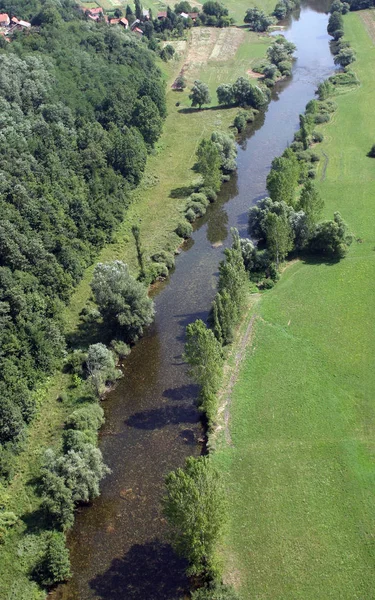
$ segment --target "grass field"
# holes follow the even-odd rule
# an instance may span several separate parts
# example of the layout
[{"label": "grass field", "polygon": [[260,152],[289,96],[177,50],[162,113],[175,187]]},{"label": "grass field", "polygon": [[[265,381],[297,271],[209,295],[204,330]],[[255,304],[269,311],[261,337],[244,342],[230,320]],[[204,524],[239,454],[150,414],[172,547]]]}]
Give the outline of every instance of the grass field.
[{"label": "grass field", "polygon": [[253,310],[256,316],[253,334],[232,396],[230,430],[232,445],[221,444],[213,457],[225,476],[230,508],[230,523],[222,551],[227,567],[226,578],[237,586],[244,600],[328,600],[375,599],[375,461],[375,360],[374,298],[375,294],[375,160],[365,156],[375,140],[375,117],[373,109],[375,90],[375,47],[362,22],[363,15],[353,13],[345,17],[345,35],[356,51],[358,60],[354,67],[362,84],[358,89],[337,98],[338,108],[333,121],[324,128],[325,142],[320,146],[329,158],[325,177],[321,168],[319,187],[325,201],[327,218],[338,209],[360,241],[354,243],[347,258],[336,264],[294,262],[286,270],[276,288],[264,294]]},{"label": "grass field", "polygon": [[[213,89],[218,84],[246,74],[253,60],[265,53],[269,42],[266,38],[232,28],[224,31],[227,49],[223,49],[223,30],[213,29],[209,30],[210,44],[206,44],[206,29],[200,28],[192,32],[193,37],[180,49],[178,58],[168,64],[162,63],[167,83],[167,97],[168,113],[163,132],[154,154],[149,158],[143,184],[134,195],[134,201],[118,234],[116,242],[105,247],[97,261],[113,260],[117,258],[126,261],[135,273],[137,266],[136,255],[131,230],[132,223],[140,223],[143,247],[147,256],[163,248],[175,249],[180,240],[173,231],[180,220],[186,200],[183,194],[173,193],[177,188],[189,187],[198,177],[192,170],[195,160],[195,150],[201,138],[209,135],[216,129],[227,130],[236,113],[236,109],[202,110],[185,111],[190,105],[188,98],[189,91],[181,93],[172,91],[170,86],[184,65],[189,86],[202,71]],[[33,480],[37,475],[41,457],[45,448],[59,442],[63,420],[72,410],[72,402],[57,403],[56,398],[71,383],[68,375],[58,373],[40,393],[40,415],[29,429],[25,451],[19,456],[17,474],[4,499],[0,487],[0,505],[3,500],[7,508],[26,520],[20,521],[1,548],[0,575],[0,600],[35,600],[41,597],[26,577],[29,550],[31,546],[35,546],[32,527],[27,529],[27,516],[37,509],[41,500],[36,496]],[[73,333],[79,325],[79,314],[89,297],[93,267],[87,270],[65,313],[66,333]],[[216,105],[214,96],[211,108]],[[91,343],[99,340],[92,338]]]}]

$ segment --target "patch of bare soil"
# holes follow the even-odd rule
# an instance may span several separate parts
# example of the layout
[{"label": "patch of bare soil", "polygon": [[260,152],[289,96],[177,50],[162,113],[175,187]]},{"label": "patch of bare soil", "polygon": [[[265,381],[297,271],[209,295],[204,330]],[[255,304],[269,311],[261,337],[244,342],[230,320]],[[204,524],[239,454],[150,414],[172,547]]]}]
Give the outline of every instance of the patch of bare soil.
[{"label": "patch of bare soil", "polygon": [[372,40],[373,44],[375,44],[375,11],[371,10],[366,10],[364,11],[360,11],[359,15],[364,24],[367,31],[369,35]]},{"label": "patch of bare soil", "polygon": [[193,28],[187,52],[186,59],[181,71],[185,75],[191,75],[200,69],[210,61],[220,62],[224,62],[234,57],[246,34],[244,30],[233,27],[223,29],[208,27]]},{"label": "patch of bare soil", "polygon": [[257,72],[250,69],[248,71],[247,69],[247,74],[252,78],[259,79],[257,78],[262,77],[262,74]]}]

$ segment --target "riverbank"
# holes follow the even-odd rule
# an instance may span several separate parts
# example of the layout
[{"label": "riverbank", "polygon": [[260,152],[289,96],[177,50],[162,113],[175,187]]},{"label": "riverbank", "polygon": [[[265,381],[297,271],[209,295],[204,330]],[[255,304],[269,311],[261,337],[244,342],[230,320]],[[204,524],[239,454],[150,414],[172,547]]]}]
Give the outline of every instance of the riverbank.
[{"label": "riverbank", "polygon": [[[118,232],[116,242],[106,247],[97,259],[102,262],[119,258],[128,263],[135,274],[137,267],[135,248],[130,226],[135,223],[140,225],[143,246],[146,257],[163,248],[175,249],[181,241],[174,232],[176,224],[180,221],[186,195],[184,188],[188,187],[196,181],[197,176],[192,170],[195,158],[195,150],[201,138],[206,137],[215,129],[227,130],[238,109],[215,109],[215,95],[211,107],[201,111],[189,109],[188,90],[193,80],[199,76],[202,68],[213,92],[220,83],[234,81],[239,75],[244,75],[253,61],[264,55],[269,42],[268,38],[240,31],[240,37],[237,29],[225,30],[226,41],[233,34],[234,44],[229,43],[226,55],[222,50],[223,30],[201,29],[192,31],[193,37],[180,52],[180,57],[166,66],[168,115],[163,132],[155,153],[149,159],[143,184],[135,193],[134,201],[127,214],[125,222]],[[22,518],[8,535],[2,548],[2,559],[0,567],[0,596],[6,598],[39,598],[43,597],[27,577],[30,560],[29,547],[33,544],[38,533],[38,520],[35,515],[40,503],[34,480],[38,476],[41,458],[45,449],[60,443],[62,424],[75,405],[73,397],[62,402],[56,400],[71,384],[71,377],[64,373],[57,373],[39,393],[39,413],[29,430],[24,450],[18,459],[17,473],[10,487],[5,491],[3,504]],[[78,346],[82,339],[80,313],[90,296],[91,266],[77,288],[64,315],[67,334],[75,338],[74,344]],[[188,89],[182,93],[172,92],[170,86],[183,65],[187,65],[186,74],[188,82]],[[98,341],[94,330],[86,331],[84,340],[86,344]],[[205,31],[211,42],[206,44]]]},{"label": "riverbank", "polygon": [[267,599],[303,598],[307,600],[371,598],[374,590],[374,551],[370,533],[374,528],[374,502],[373,498],[375,413],[372,400],[375,388],[375,337],[372,325],[374,314],[374,194],[374,160],[365,156],[374,142],[375,119],[371,105],[375,90],[374,44],[363,25],[363,12],[345,15],[345,39],[349,40],[357,55],[357,62],[352,66],[362,86],[334,98],[339,106],[332,121],[322,129],[325,139],[316,149],[322,156],[317,182],[325,204],[325,218],[331,218],[335,209],[340,211],[356,238],[347,257],[338,263],[326,263],[297,261],[289,265],[274,289],[263,294],[249,318],[254,319],[252,340],[247,349],[231,399],[230,426],[230,445],[223,438],[212,458],[224,474],[230,509],[230,523],[222,552],[227,566],[226,578],[238,588],[244,600],[253,597]]}]

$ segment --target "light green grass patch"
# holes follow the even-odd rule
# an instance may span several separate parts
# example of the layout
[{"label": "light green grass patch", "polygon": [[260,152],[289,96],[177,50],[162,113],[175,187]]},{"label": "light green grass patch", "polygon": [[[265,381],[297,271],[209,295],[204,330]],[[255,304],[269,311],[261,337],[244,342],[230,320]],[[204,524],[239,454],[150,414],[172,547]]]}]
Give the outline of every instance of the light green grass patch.
[{"label": "light green grass patch", "polygon": [[[359,59],[353,66],[362,84],[356,90],[335,98],[338,108],[331,123],[321,128],[326,138],[317,149],[329,156],[325,177],[318,185],[326,204],[325,215],[331,219],[334,211],[339,210],[359,241],[354,242],[347,258],[338,263],[296,262],[289,266],[274,289],[264,294],[257,308],[258,317],[253,342],[247,353],[232,399],[231,426],[232,447],[220,449],[212,456],[224,474],[230,502],[230,523],[222,552],[228,566],[225,577],[239,587],[242,599],[277,600],[348,600],[373,598],[375,586],[375,502],[374,498],[375,470],[374,456],[375,408],[375,332],[374,325],[375,269],[375,160],[365,156],[375,140],[375,118],[373,107],[375,88],[375,48],[356,13],[345,16],[346,39],[350,39]],[[325,175],[320,167],[319,178]]]}]

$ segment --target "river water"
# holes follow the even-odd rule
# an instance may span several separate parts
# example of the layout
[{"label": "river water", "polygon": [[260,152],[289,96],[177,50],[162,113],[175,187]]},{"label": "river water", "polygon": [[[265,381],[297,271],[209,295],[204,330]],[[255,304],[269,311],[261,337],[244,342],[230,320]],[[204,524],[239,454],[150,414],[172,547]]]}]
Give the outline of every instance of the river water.
[{"label": "river water", "polygon": [[216,290],[218,265],[222,258],[223,248],[230,243],[229,228],[236,226],[242,235],[246,235],[247,213],[250,205],[265,195],[265,182],[273,158],[281,154],[298,128],[299,116],[308,101],[313,98],[318,83],[334,70],[326,29],[328,17],[326,1],[310,0],[287,21],[285,36],[297,45],[293,75],[289,80],[278,84],[266,112],[258,115],[238,149],[238,173],[222,189],[218,201],[210,207],[176,261],[176,268],[167,281],[160,285],[155,293],[156,319],[124,364],[124,378],[104,402],[106,421],[100,435],[100,448],[112,472],[103,482],[101,496],[88,508],[82,508],[77,512],[75,525],[69,537],[73,577],[69,583],[59,587],[52,595],[55,600],[179,600],[189,588],[184,573],[184,562],[177,558],[166,540],[165,524],[161,516],[160,505],[164,476],[172,469],[182,465],[186,456],[200,454],[202,430],[194,403],[198,390],[188,378],[182,357],[185,326],[197,318],[206,319]]}]

